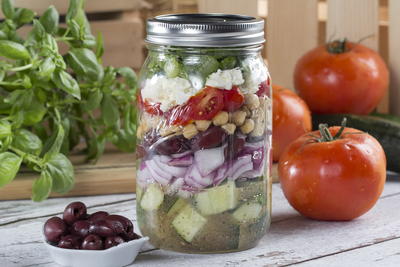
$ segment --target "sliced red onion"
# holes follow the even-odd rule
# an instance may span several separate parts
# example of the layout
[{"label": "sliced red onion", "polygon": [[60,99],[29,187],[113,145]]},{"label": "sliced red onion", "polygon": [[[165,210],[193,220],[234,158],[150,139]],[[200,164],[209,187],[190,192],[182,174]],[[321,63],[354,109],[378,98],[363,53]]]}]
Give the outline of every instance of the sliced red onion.
[{"label": "sliced red onion", "polygon": [[162,185],[167,185],[171,179],[172,177],[173,176],[165,172],[158,166],[154,160],[149,160],[145,162],[147,166],[149,171],[154,179],[155,180]]},{"label": "sliced red onion", "polygon": [[188,155],[192,154],[192,151],[189,150],[187,151],[180,153],[169,155],[173,158],[180,158],[185,156]]},{"label": "sliced red onion", "polygon": [[220,184],[226,177],[226,173],[228,168],[228,164],[226,163],[224,163],[221,167],[214,171],[215,172],[216,172],[213,182],[213,185],[216,186]]},{"label": "sliced red onion", "polygon": [[194,160],[202,176],[206,176],[215,170],[223,164],[225,159],[224,154],[224,147],[216,147],[218,148],[207,149],[196,151],[194,155]]},{"label": "sliced red onion", "polygon": [[150,183],[153,183],[154,181],[154,179],[152,175],[146,165],[145,162],[142,162],[139,169],[137,177],[137,181],[140,186],[145,186]]},{"label": "sliced red onion", "polygon": [[181,167],[187,167],[193,164],[193,156],[191,155],[186,155],[184,156],[179,158],[175,158],[171,159],[168,163],[168,165],[172,166]]},{"label": "sliced red onion", "polygon": [[171,157],[164,155],[157,155],[159,156],[155,156],[159,159],[160,162],[164,163],[168,163],[171,159]]},{"label": "sliced red onion", "polygon": [[193,186],[200,185],[200,189],[201,188],[211,185],[213,181],[214,176],[212,175],[202,176],[197,166],[195,164],[191,166],[185,176],[185,182],[190,185]]},{"label": "sliced red onion", "polygon": [[164,173],[166,173],[172,177],[170,178],[175,177],[180,178],[184,177],[185,173],[186,173],[187,169],[186,167],[178,167],[170,166],[167,164],[162,162],[161,160],[161,156],[154,156],[152,160],[157,164]]},{"label": "sliced red onion", "polygon": [[226,176],[231,180],[235,180],[239,177],[245,172],[252,170],[253,170],[253,164],[252,160],[251,155],[247,155],[245,156],[240,157],[236,160],[235,160],[228,170]]}]

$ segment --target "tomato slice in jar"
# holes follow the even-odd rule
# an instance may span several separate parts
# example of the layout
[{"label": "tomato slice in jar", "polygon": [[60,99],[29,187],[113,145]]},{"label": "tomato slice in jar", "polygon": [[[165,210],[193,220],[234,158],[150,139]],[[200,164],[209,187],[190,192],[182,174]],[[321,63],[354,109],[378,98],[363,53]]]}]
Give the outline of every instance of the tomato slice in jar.
[{"label": "tomato slice in jar", "polygon": [[168,125],[185,125],[189,123],[192,119],[192,114],[193,110],[192,106],[191,106],[187,104],[183,104],[183,105],[176,106],[164,113]]},{"label": "tomato slice in jar", "polygon": [[140,94],[140,92],[137,96],[138,105],[140,109],[142,109],[148,113],[152,115],[159,116],[163,114],[163,112],[160,107],[161,104],[159,103],[150,103],[147,101],[146,100],[144,101]]},{"label": "tomato slice in jar", "polygon": [[206,87],[201,91],[197,94],[189,99],[188,104],[192,109],[191,119],[195,120],[210,120],[220,111],[224,108],[224,97],[223,93],[219,89],[212,87]]},{"label": "tomato slice in jar", "polygon": [[230,90],[224,90],[218,89],[221,90],[223,92],[224,100],[224,110],[230,112],[237,110],[244,104],[244,97],[242,93],[240,92],[239,87],[235,86]]},{"label": "tomato slice in jar", "polygon": [[257,96],[262,97],[260,96],[265,96],[265,95],[269,97],[270,95],[270,80],[269,78],[263,82],[259,84],[259,90],[256,92]]}]

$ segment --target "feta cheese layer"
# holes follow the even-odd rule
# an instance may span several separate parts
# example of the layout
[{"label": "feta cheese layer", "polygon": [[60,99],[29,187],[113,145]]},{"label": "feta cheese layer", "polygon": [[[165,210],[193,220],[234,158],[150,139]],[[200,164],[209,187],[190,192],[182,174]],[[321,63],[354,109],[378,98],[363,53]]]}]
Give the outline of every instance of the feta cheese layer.
[{"label": "feta cheese layer", "polygon": [[219,70],[209,75],[208,79],[206,81],[206,85],[222,89],[231,90],[233,86],[242,84],[245,82],[241,71],[238,67],[234,69],[226,70]]},{"label": "feta cheese layer", "polygon": [[245,81],[240,87],[242,93],[247,94],[253,94],[257,92],[260,84],[268,79],[269,74],[267,69],[265,66],[263,61],[258,59],[259,58],[247,58],[249,59],[245,59],[242,63],[242,66],[244,70],[244,77]]},{"label": "feta cheese layer", "polygon": [[169,78],[160,75],[156,75],[151,78],[146,80],[144,87],[141,91],[142,98],[150,102],[155,103],[161,103],[160,108],[163,112],[167,111],[172,107],[178,105],[184,104],[189,98],[198,92],[193,88],[188,80],[179,77],[173,78]]}]

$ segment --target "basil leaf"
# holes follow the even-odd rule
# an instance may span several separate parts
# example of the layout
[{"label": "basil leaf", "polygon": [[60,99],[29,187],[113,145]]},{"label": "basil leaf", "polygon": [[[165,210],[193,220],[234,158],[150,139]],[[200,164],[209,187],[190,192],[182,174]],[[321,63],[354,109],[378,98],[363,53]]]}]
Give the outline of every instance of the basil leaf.
[{"label": "basil leaf", "polygon": [[66,16],[66,21],[68,21],[76,17],[78,10],[82,8],[83,6],[83,1],[81,0],[70,0],[70,2],[68,10]]},{"label": "basil leaf", "polygon": [[176,58],[172,56],[168,56],[165,63],[163,68],[165,73],[168,78],[174,78],[178,76],[181,71],[181,66],[179,62]]},{"label": "basil leaf", "polygon": [[107,94],[103,96],[103,98],[101,106],[101,111],[104,124],[109,127],[118,124],[120,116],[117,104],[116,102],[111,95]]},{"label": "basil leaf", "polygon": [[31,31],[28,35],[27,41],[30,42],[34,43],[38,42],[43,39],[46,33],[46,32],[43,26],[38,20],[34,19],[33,22],[33,27]]},{"label": "basil leaf", "polygon": [[85,111],[91,111],[98,108],[100,105],[103,97],[103,93],[98,89],[97,89],[93,92],[89,93],[87,101],[83,108],[84,108]]},{"label": "basil leaf", "polygon": [[46,170],[51,176],[53,180],[53,191],[60,193],[64,193],[68,191],[73,188],[74,182],[74,171],[73,166],[68,158],[64,154],[59,153],[50,158],[46,165]]},{"label": "basil leaf", "polygon": [[67,58],[67,62],[74,72],[81,76],[89,78],[92,81],[99,81],[103,79],[104,75],[104,71],[102,66],[98,62],[96,56],[92,50],[85,48],[74,48],[69,51]]},{"label": "basil leaf", "polygon": [[6,18],[8,19],[12,19],[14,18],[15,10],[13,4],[14,3],[10,0],[3,0],[1,1],[2,7],[2,11]]},{"label": "basil leaf", "polygon": [[[46,144],[47,147],[45,147],[46,150],[44,156],[44,160],[47,161],[54,156],[59,153],[64,140],[65,132],[63,127],[61,123],[60,123],[56,125],[57,129],[55,132],[54,138],[50,138],[55,140],[52,140],[51,145]],[[48,146],[48,150],[47,148]]]},{"label": "basil leaf", "polygon": [[53,185],[53,181],[51,176],[50,173],[45,170],[41,172],[41,176],[34,181],[32,189],[32,197],[31,197],[33,201],[38,202],[45,200],[49,195],[52,189]]},{"label": "basil leaf", "polygon": [[32,22],[36,15],[36,13],[28,9],[24,8],[18,8],[16,12],[15,17],[14,19],[17,25],[17,29],[18,28],[26,24],[28,24]]},{"label": "basil leaf", "polygon": [[41,139],[38,136],[31,132],[25,129],[20,129],[15,132],[13,140],[12,145],[16,148],[30,154],[39,155],[43,147]]},{"label": "basil leaf", "polygon": [[0,139],[6,138],[12,134],[11,128],[11,124],[6,120],[0,120]]},{"label": "basil leaf", "polygon": [[235,57],[231,56],[227,57],[225,57],[222,61],[221,59],[220,65],[221,69],[225,70],[227,69],[231,69],[235,68],[237,61]]},{"label": "basil leaf", "polygon": [[22,45],[16,42],[11,41],[7,40],[0,40],[0,56],[3,56],[10,59],[21,60],[26,60],[31,58],[29,51]]},{"label": "basil leaf", "polygon": [[49,80],[51,77],[56,68],[56,66],[52,59],[53,58],[48,57],[40,64],[38,74],[39,77],[45,79]]},{"label": "basil leaf", "polygon": [[136,145],[136,136],[135,132],[131,132],[125,129],[121,129],[114,137],[112,140],[112,142],[116,147],[122,151],[127,152],[131,152],[135,151]]},{"label": "basil leaf", "polygon": [[131,68],[127,67],[117,68],[117,73],[121,75],[125,80],[126,84],[132,89],[136,89],[137,87],[137,77],[135,73]]},{"label": "basil leaf", "polygon": [[99,137],[95,137],[97,138],[92,138],[89,143],[88,153],[87,158],[88,161],[97,162],[99,158],[103,153],[105,148],[105,138]]},{"label": "basil leaf", "polygon": [[0,187],[1,187],[7,184],[12,181],[15,177],[19,169],[22,162],[22,158],[13,153],[9,152],[2,152],[4,153],[0,153]]},{"label": "basil leaf", "polygon": [[100,60],[104,53],[104,43],[103,36],[101,32],[99,32],[96,38],[96,56],[98,60]]},{"label": "basil leaf", "polygon": [[59,23],[59,14],[57,10],[56,10],[54,6],[50,6],[43,14],[40,18],[40,20],[39,20],[45,29],[47,33],[52,34],[56,32],[57,32]]},{"label": "basil leaf", "polygon": [[60,88],[67,93],[73,96],[79,100],[81,99],[81,95],[79,86],[76,80],[68,73],[64,71],[57,71],[53,73],[52,80],[56,85],[56,86]]},{"label": "basil leaf", "polygon": [[23,111],[24,114],[23,125],[28,126],[32,126],[42,121],[44,117],[47,112],[47,108],[41,103],[38,100],[34,99],[29,107]]}]

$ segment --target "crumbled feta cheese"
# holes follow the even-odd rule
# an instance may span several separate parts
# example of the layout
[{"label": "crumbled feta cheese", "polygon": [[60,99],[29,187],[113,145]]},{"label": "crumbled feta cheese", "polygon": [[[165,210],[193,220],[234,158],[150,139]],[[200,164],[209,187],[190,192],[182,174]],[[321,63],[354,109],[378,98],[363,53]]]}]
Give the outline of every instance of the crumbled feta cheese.
[{"label": "crumbled feta cheese", "polygon": [[243,61],[242,64],[244,71],[244,77],[245,81],[243,85],[242,84],[240,88],[241,90],[244,94],[256,93],[258,91],[260,83],[261,83],[267,80],[269,75],[266,67],[265,66],[263,61],[257,58],[248,58]]},{"label": "crumbled feta cheese", "polygon": [[241,70],[238,68],[234,68],[236,69],[224,70],[218,70],[218,71],[211,74],[209,76],[206,82],[206,85],[214,87],[221,89],[225,89],[229,90],[233,88],[231,87],[235,85],[240,85],[244,83],[244,82]]},{"label": "crumbled feta cheese", "polygon": [[189,98],[198,92],[193,88],[188,80],[179,77],[173,78],[168,78],[164,76],[156,75],[151,78],[152,79],[147,79],[145,83],[144,87],[141,92],[143,99],[153,103],[161,103],[160,108],[164,112],[170,109],[171,107],[185,103]]}]

